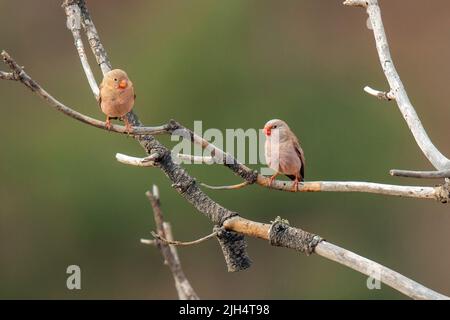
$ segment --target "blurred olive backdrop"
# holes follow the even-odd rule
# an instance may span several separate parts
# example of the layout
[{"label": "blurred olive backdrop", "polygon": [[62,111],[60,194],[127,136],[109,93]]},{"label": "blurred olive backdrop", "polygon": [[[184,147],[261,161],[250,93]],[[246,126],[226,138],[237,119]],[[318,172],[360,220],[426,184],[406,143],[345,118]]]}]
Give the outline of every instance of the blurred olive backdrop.
[{"label": "blurred olive backdrop", "polygon": [[[434,185],[438,181],[420,181],[389,177],[390,168],[432,169],[415,143],[394,102],[381,102],[361,91],[366,84],[382,90],[388,88],[376,55],[372,33],[366,27],[366,15],[362,9],[343,7],[341,1],[275,0],[105,1],[88,1],[94,21],[114,66],[125,69],[134,82],[138,97],[135,109],[145,124],[156,125],[173,118],[192,128],[194,120],[203,120],[203,128],[260,128],[269,118],[285,118],[301,139],[307,158],[306,180],[353,180]],[[19,83],[0,81],[1,124],[0,129],[0,298],[122,298],[157,299],[176,298],[173,280],[157,249],[139,244],[140,237],[149,237],[154,227],[151,209],[143,193],[154,184],[159,185],[165,218],[172,223],[176,239],[191,240],[211,232],[211,224],[177,194],[160,170],[128,167],[115,162],[115,152],[144,156],[143,150],[132,139],[86,126],[51,109]],[[213,199],[251,219],[268,222],[278,215],[335,243],[388,266],[444,294],[450,294],[449,207],[430,200],[414,200],[366,194],[295,194],[278,192],[254,186],[238,191],[206,191]],[[263,241],[248,239],[249,251],[254,263],[248,271],[228,274],[217,241],[179,249],[185,272],[201,298],[375,299],[404,297],[383,284],[381,290],[367,290],[365,276],[315,255],[307,257],[291,250],[271,247]],[[431,137],[444,154],[450,155],[449,135],[450,23],[450,2],[443,0],[423,1],[380,1],[394,60],[412,100]],[[6,49],[39,82],[56,97],[78,111],[103,119],[89,88],[65,23],[61,1],[0,0],[0,49]],[[217,185],[241,182],[228,169],[218,166],[190,165],[186,169],[200,181]],[[82,269],[82,291],[66,290],[66,268],[73,263]],[[174,145],[168,137],[161,138],[165,144]]]}]

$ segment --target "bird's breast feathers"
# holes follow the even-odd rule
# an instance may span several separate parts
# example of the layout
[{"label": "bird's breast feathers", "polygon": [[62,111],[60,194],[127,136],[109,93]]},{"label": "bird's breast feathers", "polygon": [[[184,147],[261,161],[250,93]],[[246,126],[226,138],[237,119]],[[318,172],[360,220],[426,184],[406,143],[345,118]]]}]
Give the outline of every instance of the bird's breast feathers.
[{"label": "bird's breast feathers", "polygon": [[132,87],[130,87],[122,90],[102,88],[101,95],[101,108],[103,112],[109,116],[116,117],[120,117],[124,115],[129,112],[133,108],[134,102],[134,91]]},{"label": "bird's breast feathers", "polygon": [[297,175],[303,164],[302,161],[297,152],[295,146],[291,141],[287,141],[282,143],[273,143],[270,139],[266,139],[265,154],[267,165],[272,169],[278,172],[285,174],[293,175]]}]

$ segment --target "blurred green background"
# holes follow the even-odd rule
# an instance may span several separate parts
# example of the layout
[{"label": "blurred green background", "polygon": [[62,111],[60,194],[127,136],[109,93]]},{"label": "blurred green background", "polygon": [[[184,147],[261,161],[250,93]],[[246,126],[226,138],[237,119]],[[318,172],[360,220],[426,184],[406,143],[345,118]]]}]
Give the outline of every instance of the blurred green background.
[{"label": "blurred green background", "polygon": [[[195,120],[203,120],[203,128],[260,128],[269,118],[285,119],[301,139],[307,158],[306,180],[346,180],[435,185],[438,181],[420,181],[389,177],[390,168],[432,169],[415,143],[395,103],[381,102],[361,91],[366,84],[382,90],[388,88],[377,58],[372,34],[366,27],[366,15],[362,9],[344,7],[340,1],[255,0],[115,1],[98,0],[87,3],[114,66],[126,69],[135,84],[138,98],[135,110],[147,125],[158,125],[173,117],[190,128]],[[159,186],[166,220],[171,221],[176,239],[191,240],[211,232],[211,224],[176,193],[160,170],[128,167],[117,163],[113,155],[118,152],[143,157],[143,151],[133,139],[89,127],[56,112],[18,83],[0,81],[2,119],[0,129],[0,298],[122,298],[157,299],[176,298],[173,280],[157,249],[139,244],[154,228],[153,215],[144,193],[153,183]],[[430,200],[406,199],[367,194],[295,194],[278,192],[254,186],[237,191],[205,191],[218,202],[254,220],[268,222],[278,215],[343,247],[381,263],[444,294],[450,295],[449,207]],[[201,298],[348,299],[403,299],[402,295],[382,284],[382,290],[367,290],[365,276],[315,255],[308,257],[287,249],[275,248],[262,241],[250,239],[248,251],[254,262],[251,270],[228,274],[217,241],[179,249],[185,272]],[[444,154],[450,155],[448,122],[450,118],[448,81],[450,72],[450,2],[443,0],[423,1],[380,1],[394,60],[412,100],[431,137]],[[69,31],[65,28],[65,15],[60,1],[0,0],[0,49],[6,49],[39,82],[57,98],[81,112],[103,119],[86,81]],[[192,165],[185,168],[200,181],[218,185],[241,182],[224,167]],[[82,291],[66,290],[66,268],[73,263],[82,269]],[[173,145],[167,136],[161,141]]]}]

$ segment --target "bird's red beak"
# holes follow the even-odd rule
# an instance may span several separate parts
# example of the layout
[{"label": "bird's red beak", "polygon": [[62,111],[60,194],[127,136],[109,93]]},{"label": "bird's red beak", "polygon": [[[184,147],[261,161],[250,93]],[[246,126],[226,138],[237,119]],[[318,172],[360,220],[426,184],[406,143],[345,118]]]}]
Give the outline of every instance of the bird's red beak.
[{"label": "bird's red beak", "polygon": [[271,127],[264,127],[264,128],[263,130],[266,136],[270,136],[271,134]]},{"label": "bird's red beak", "polygon": [[119,88],[124,89],[126,88],[128,84],[127,82],[128,81],[124,79],[122,80],[121,80],[119,84]]}]

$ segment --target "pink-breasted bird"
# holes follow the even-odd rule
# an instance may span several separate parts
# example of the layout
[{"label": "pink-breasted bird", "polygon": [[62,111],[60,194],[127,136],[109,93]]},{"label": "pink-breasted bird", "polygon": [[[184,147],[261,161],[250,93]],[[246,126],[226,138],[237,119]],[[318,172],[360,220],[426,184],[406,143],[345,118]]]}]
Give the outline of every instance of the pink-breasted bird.
[{"label": "pink-breasted bird", "polygon": [[304,180],[305,174],[305,160],[304,153],[297,138],[286,123],[283,121],[278,119],[274,119],[267,122],[263,129],[266,137],[265,148],[265,156],[268,166],[276,172],[270,179],[270,185],[277,175],[281,173],[294,180],[294,190],[298,190],[298,183]]},{"label": "pink-breasted bird", "polygon": [[106,114],[106,126],[109,130],[111,126],[110,118],[121,118],[125,123],[127,132],[131,132],[131,125],[125,115],[133,109],[136,96],[134,92],[133,84],[126,73],[126,72],[120,69],[114,69],[105,74],[99,88],[99,93],[98,102],[103,113]]}]

